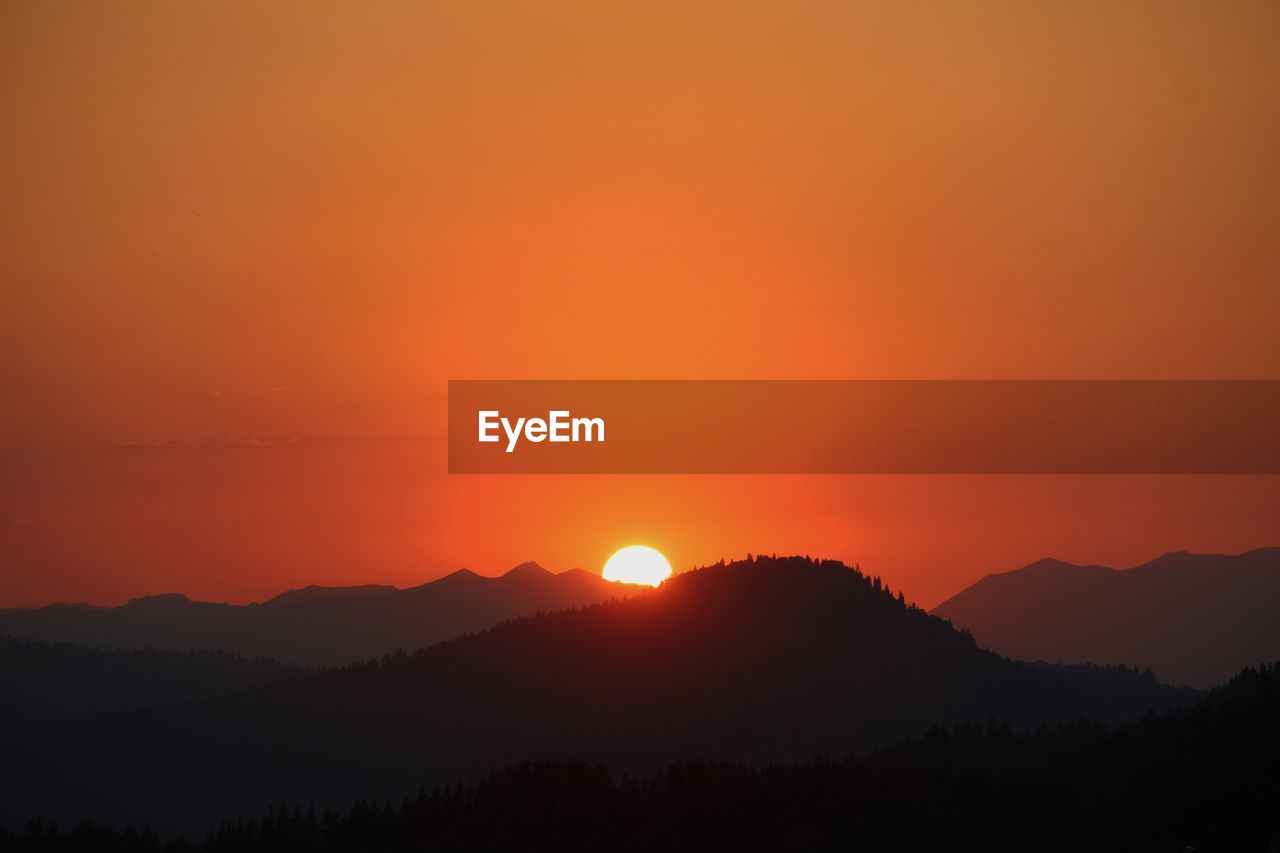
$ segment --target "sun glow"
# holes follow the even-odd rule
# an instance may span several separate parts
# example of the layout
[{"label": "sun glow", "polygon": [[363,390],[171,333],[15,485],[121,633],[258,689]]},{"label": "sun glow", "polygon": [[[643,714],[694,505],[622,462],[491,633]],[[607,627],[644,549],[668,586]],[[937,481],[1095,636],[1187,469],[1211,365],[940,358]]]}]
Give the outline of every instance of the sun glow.
[{"label": "sun glow", "polygon": [[612,555],[604,565],[602,575],[606,580],[623,583],[644,584],[657,587],[673,573],[670,563],[660,552],[646,546],[636,545],[623,548]]}]

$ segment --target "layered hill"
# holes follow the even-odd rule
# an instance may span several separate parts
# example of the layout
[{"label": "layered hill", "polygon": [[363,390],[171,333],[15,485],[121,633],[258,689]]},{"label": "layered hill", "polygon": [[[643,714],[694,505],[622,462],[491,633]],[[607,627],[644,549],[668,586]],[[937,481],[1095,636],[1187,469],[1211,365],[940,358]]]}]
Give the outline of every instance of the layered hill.
[{"label": "layered hill", "polygon": [[514,617],[594,603],[633,592],[580,569],[554,574],[527,562],[494,579],[464,569],[433,582],[406,589],[384,586],[327,587],[313,586],[287,591],[261,604],[234,605],[193,601],[179,594],[145,597],[112,609],[70,604],[0,612],[0,632],[25,638],[107,648],[151,648],[182,651],[197,649],[220,650],[252,658],[267,657],[283,662],[315,666],[344,665],[401,650],[410,651]]},{"label": "layered hill", "polygon": [[[271,808],[256,820],[227,820],[198,848],[180,845],[186,853],[359,850],[374,853],[426,850],[470,851],[549,850],[565,853],[731,850],[740,853],[787,850],[934,853],[941,850],[981,850],[985,853],[1075,853],[1079,851],[1262,851],[1280,842],[1275,806],[1280,797],[1280,740],[1275,734],[1280,714],[1280,666],[1246,670],[1192,706],[1112,729],[1083,722],[1018,734],[1001,725],[969,725],[937,730],[867,756],[759,768],[736,763],[682,761],[640,778],[612,775],[602,765],[578,761],[529,761],[504,768],[465,788],[423,789],[395,803],[357,801],[335,812]],[[8,836],[0,829],[0,850],[27,853],[156,853],[161,842],[144,831],[36,826]]]},{"label": "layered hill", "polygon": [[678,576],[650,595],[570,611],[521,619],[415,653],[183,706],[96,718],[2,745],[9,771],[0,778],[0,819],[12,823],[40,814],[65,820],[164,821],[172,828],[202,830],[219,817],[258,813],[266,803],[344,804],[358,798],[399,797],[425,782],[452,783],[522,759],[596,759],[616,768],[643,771],[680,758],[710,758],[763,764],[871,749],[939,724],[1006,719],[1017,729],[1078,718],[1117,721],[1194,698],[1129,670],[1022,664],[984,650],[944,622],[890,595],[878,582],[840,564],[792,558],[717,565]]},{"label": "layered hill", "polygon": [[309,670],[264,659],[252,661],[223,652],[207,651],[181,653],[151,649],[129,650],[88,648],[26,640],[0,635],[0,680],[5,698],[0,704],[0,738],[53,720],[68,719],[103,713],[132,710],[230,694],[253,687],[308,675]]},{"label": "layered hill", "polygon": [[969,630],[980,645],[1017,659],[1069,663],[1119,664],[1152,669],[1162,682],[1205,687],[1221,682],[1245,667],[1280,658],[1280,548],[1265,548],[1234,556],[1170,553],[1135,568],[1119,570],[1097,565],[1082,566],[1046,559],[1012,572],[990,575],[937,607],[933,613]]}]

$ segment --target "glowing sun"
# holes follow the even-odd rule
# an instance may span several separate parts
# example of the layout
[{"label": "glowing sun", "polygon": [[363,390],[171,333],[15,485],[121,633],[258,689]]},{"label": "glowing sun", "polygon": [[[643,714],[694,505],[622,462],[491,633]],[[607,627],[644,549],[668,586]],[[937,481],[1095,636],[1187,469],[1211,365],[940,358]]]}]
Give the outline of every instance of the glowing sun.
[{"label": "glowing sun", "polygon": [[606,580],[624,583],[643,584],[657,587],[672,574],[672,568],[668,560],[657,550],[644,546],[636,545],[623,548],[612,555],[604,565],[602,575]]}]

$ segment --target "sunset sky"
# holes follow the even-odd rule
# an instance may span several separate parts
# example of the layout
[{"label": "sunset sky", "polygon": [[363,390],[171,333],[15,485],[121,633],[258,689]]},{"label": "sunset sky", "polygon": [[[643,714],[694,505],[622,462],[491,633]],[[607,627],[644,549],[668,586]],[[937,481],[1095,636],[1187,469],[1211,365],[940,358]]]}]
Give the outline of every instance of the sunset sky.
[{"label": "sunset sky", "polygon": [[446,380],[457,378],[1280,378],[1280,2],[976,3],[550,2],[10,2],[0,4],[0,338],[0,608],[71,600],[110,604],[161,591],[241,603],[307,584],[421,583],[463,566],[492,575],[524,561],[597,570],[618,546],[642,542],[662,550],[677,569],[749,552],[807,553],[853,561],[930,607],[982,576],[1047,556],[1128,566],[1173,549],[1232,552],[1280,542],[1280,477],[450,477],[446,472]]}]

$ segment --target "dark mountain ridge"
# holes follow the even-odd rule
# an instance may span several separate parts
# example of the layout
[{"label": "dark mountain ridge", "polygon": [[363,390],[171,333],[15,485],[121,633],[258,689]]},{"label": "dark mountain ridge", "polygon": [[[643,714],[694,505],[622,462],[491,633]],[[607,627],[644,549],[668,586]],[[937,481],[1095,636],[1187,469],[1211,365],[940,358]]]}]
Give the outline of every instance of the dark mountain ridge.
[{"label": "dark mountain ridge", "polygon": [[[1115,730],[1082,721],[1018,734],[999,722],[932,729],[925,735],[867,755],[761,768],[733,763],[682,760],[647,776],[621,778],[601,765],[578,761],[523,762],[487,775],[475,785],[422,788],[393,804],[362,800],[338,810],[272,807],[257,820],[227,819],[199,847],[172,840],[167,853],[358,850],[375,853],[411,850],[700,851],[856,850],[933,853],[940,850],[1028,851],[1258,851],[1280,847],[1279,774],[1280,665],[1245,671],[1189,708],[1144,718]],[[59,831],[41,826],[7,834],[0,827],[0,851],[157,853],[161,845],[155,833],[84,827]]]},{"label": "dark mountain ridge", "polygon": [[83,648],[64,643],[52,644],[0,635],[0,681],[5,699],[0,704],[0,736],[8,736],[54,720],[136,709],[224,695],[261,685],[307,675],[310,671],[298,666],[283,665],[268,659],[250,661],[221,651],[181,652],[150,649],[132,650]]},{"label": "dark mountain ridge", "polygon": [[937,607],[933,613],[970,630],[980,645],[1017,659],[1069,663],[1119,664],[1152,669],[1163,682],[1203,687],[1219,683],[1244,667],[1280,657],[1280,548],[1264,548],[1233,556],[1173,552],[1127,571],[1044,559],[1012,572],[990,575]]},{"label": "dark mountain ridge", "polygon": [[624,595],[641,594],[641,589],[623,587],[580,569],[554,574],[533,563],[525,563],[496,578],[483,577],[464,569],[432,582],[406,589],[377,585],[346,587],[310,586],[285,592],[261,604],[235,605],[194,601],[175,593],[137,598],[115,609],[72,605],[0,611],[0,632],[26,638],[108,648],[151,648],[181,651],[196,649],[222,650],[252,658],[261,657],[311,666],[337,666],[402,650],[410,651],[517,616],[584,605]]},{"label": "dark mountain ridge", "polygon": [[362,797],[400,797],[424,781],[447,783],[532,758],[600,760],[618,769],[645,771],[677,759],[694,757],[765,764],[872,749],[940,724],[1004,717],[1017,729],[1080,718],[1114,722],[1194,698],[1126,669],[1022,664],[980,649],[965,635],[889,593],[878,581],[837,563],[764,558],[688,572],[646,596],[512,621],[420,651],[204,702],[90,720],[4,745],[12,772],[0,778],[0,817],[10,822],[44,814],[66,820],[169,821],[168,828],[204,830],[218,816],[258,812],[268,802],[340,804]]}]

